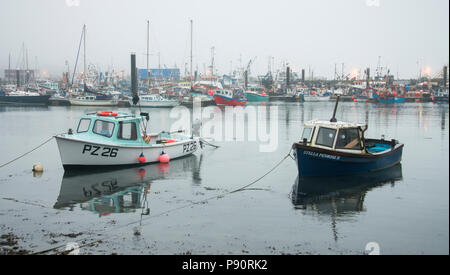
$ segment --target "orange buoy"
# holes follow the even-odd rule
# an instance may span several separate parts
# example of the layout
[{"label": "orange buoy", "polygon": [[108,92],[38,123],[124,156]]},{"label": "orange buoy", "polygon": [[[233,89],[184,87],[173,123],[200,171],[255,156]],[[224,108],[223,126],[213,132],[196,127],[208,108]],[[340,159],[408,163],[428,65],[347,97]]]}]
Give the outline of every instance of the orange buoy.
[{"label": "orange buoy", "polygon": [[161,163],[169,163],[170,159],[169,155],[163,152],[162,152],[158,159],[160,162]]},{"label": "orange buoy", "polygon": [[142,154],[138,157],[138,161],[142,163],[145,163],[146,161],[146,159],[143,153],[140,153]]}]

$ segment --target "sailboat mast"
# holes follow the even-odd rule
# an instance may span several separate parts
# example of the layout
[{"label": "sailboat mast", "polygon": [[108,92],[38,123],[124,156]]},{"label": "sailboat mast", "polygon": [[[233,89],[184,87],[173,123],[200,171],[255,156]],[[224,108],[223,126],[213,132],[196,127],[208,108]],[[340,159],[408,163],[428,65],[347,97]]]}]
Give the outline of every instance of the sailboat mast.
[{"label": "sailboat mast", "polygon": [[190,71],[191,87],[193,86],[193,21],[192,19],[190,20],[191,26],[191,40],[190,57]]},{"label": "sailboat mast", "polygon": [[86,82],[86,75],[87,71],[86,66],[86,25],[84,25],[83,28],[83,34],[84,50],[84,70],[83,75],[84,85]]},{"label": "sailboat mast", "polygon": [[147,83],[149,89],[150,87],[150,80],[149,63],[149,20],[147,20],[147,68],[146,66],[147,74],[147,81],[148,81]]}]

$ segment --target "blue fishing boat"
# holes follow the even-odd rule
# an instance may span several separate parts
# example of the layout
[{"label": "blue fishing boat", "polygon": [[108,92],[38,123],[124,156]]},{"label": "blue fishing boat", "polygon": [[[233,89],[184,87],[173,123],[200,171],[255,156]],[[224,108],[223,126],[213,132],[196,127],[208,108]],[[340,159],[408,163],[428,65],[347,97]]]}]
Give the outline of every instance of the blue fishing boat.
[{"label": "blue fishing boat", "polygon": [[293,144],[293,149],[297,164],[300,177],[311,177],[349,175],[359,174],[377,171],[392,167],[401,162],[403,149],[404,145],[395,140],[375,139],[367,139],[364,135],[368,127],[367,125],[354,123],[338,122],[335,117],[339,99],[338,97],[335,108],[333,118],[329,121],[312,121],[305,124],[301,141]]},{"label": "blue fishing boat", "polygon": [[397,93],[396,92],[392,93],[390,93],[386,91],[379,91],[380,94],[374,93],[373,92],[372,97],[375,101],[376,102],[383,104],[392,104],[403,103],[405,102],[405,98],[402,96],[397,95]]},{"label": "blue fishing boat", "polygon": [[403,103],[405,102],[405,98],[403,97],[386,97],[384,98],[378,98],[378,102],[382,104],[390,104]]},{"label": "blue fishing boat", "polygon": [[265,102],[269,101],[269,98],[267,94],[265,93],[260,93],[251,91],[247,91],[246,94],[246,95],[248,102]]},{"label": "blue fishing boat", "polygon": [[247,101],[250,102],[265,102],[269,101],[269,97],[266,93],[264,87],[253,86],[249,86],[246,92]]},{"label": "blue fishing boat", "polygon": [[2,90],[0,90],[0,105],[48,105],[50,95],[42,95],[38,93],[32,92],[20,91],[6,92]]}]

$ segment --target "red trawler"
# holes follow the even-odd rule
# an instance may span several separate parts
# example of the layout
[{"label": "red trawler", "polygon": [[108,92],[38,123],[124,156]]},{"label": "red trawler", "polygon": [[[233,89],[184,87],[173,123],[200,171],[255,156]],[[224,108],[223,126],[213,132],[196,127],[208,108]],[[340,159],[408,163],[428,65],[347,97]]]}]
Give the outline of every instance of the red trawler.
[{"label": "red trawler", "polygon": [[228,90],[216,90],[214,96],[214,100],[215,98],[216,105],[237,106],[244,106],[247,104],[247,100],[242,90],[234,90],[236,91]]}]

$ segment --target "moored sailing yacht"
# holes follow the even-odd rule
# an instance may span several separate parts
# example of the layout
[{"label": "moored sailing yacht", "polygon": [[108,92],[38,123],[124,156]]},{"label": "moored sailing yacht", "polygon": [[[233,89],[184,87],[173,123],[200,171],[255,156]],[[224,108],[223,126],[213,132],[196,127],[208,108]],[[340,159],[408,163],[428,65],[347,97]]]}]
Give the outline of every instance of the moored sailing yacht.
[{"label": "moored sailing yacht", "polygon": [[50,95],[43,95],[39,93],[35,92],[31,92],[12,89],[10,87],[7,89],[0,90],[0,104],[5,105],[47,105],[49,101]]}]

